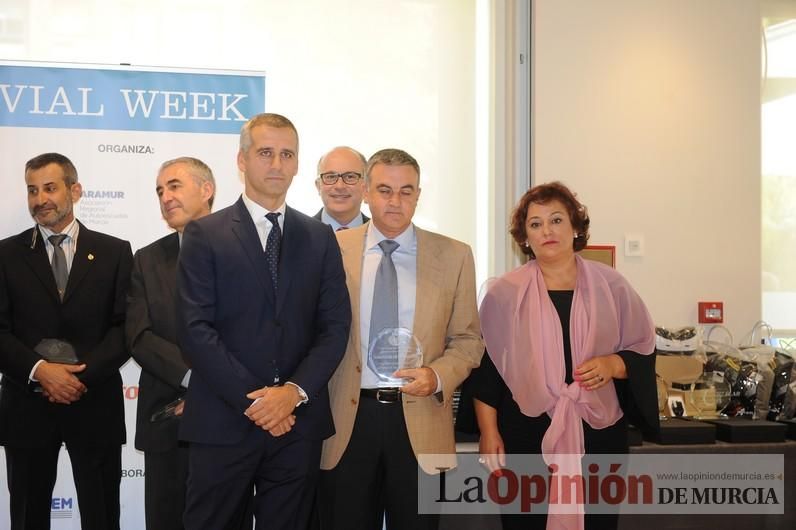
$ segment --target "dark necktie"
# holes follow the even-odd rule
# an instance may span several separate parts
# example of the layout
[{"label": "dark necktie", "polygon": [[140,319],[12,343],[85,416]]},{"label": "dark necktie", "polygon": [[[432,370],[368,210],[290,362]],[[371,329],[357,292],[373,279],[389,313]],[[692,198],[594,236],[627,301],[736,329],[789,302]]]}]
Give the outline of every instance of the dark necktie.
[{"label": "dark necktie", "polygon": [[49,236],[48,240],[52,244],[54,249],[51,264],[56,284],[60,299],[63,300],[64,295],[68,279],[68,272],[65,254],[61,246],[62,242],[68,236],[64,234],[56,234]]},{"label": "dark necktie", "polygon": [[380,332],[385,329],[393,329],[399,327],[398,312],[398,296],[397,275],[394,263],[391,256],[394,251],[399,247],[398,243],[392,240],[383,240],[379,244],[383,254],[375,276],[372,308],[371,312],[369,344],[372,344]]},{"label": "dark necktie", "polygon": [[278,276],[278,268],[281,240],[282,233],[278,221],[280,213],[266,213],[266,217],[272,225],[267,238],[265,252],[266,262],[275,292],[277,288]]}]

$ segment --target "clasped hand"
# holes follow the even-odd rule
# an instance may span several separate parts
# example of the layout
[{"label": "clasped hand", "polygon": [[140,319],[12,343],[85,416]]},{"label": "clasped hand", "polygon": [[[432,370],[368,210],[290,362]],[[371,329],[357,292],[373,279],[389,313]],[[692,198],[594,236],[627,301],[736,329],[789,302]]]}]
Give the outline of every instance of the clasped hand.
[{"label": "clasped hand", "polygon": [[36,380],[41,384],[43,396],[53,403],[63,404],[67,405],[80,399],[87,390],[86,386],[73,374],[81,372],[86,368],[86,364],[74,365],[69,365],[44,361],[39,364],[33,375]]},{"label": "clasped hand", "polygon": [[264,387],[249,393],[246,397],[255,401],[243,413],[253,422],[264,430],[268,431],[274,437],[282,436],[291,430],[296,418],[293,413],[299,401],[299,393],[295,386],[291,385]]}]

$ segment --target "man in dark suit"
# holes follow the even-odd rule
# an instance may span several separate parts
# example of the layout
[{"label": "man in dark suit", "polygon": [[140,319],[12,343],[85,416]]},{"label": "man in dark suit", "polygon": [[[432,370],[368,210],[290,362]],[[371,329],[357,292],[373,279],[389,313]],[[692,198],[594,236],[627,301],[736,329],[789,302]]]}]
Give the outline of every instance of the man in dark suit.
[{"label": "man in dark suit", "polygon": [[183,157],[163,162],[157,175],[156,190],[163,218],[174,232],[139,250],[135,255],[129,295],[126,326],[128,344],[133,357],[142,368],[139,384],[135,447],[145,452],[145,513],[147,530],[173,530],[182,528],[188,455],[187,444],[178,441],[178,427],[184,404],[182,398],[189,385],[190,371],[177,344],[175,310],[177,261],[183,229],[192,220],[200,218],[210,213],[215,193],[215,183],[211,168],[196,158]]},{"label": "man in dark suit", "polygon": [[333,149],[321,157],[318,164],[315,184],[324,205],[322,209],[315,214],[315,218],[331,226],[336,231],[359,226],[368,221],[368,217],[360,211],[364,189],[364,172],[367,161],[363,155],[354,149],[346,146],[340,146]]},{"label": "man in dark suit", "polygon": [[[48,152],[31,159],[25,166],[28,206],[37,226],[0,242],[0,370],[3,374],[0,392],[0,443],[5,447],[8,475],[11,529],[49,529],[51,500],[61,445],[65,443],[71,461],[83,530],[119,529],[120,508],[121,446],[125,441],[122,383],[119,369],[129,357],[124,340],[126,296],[132,263],[132,252],[128,242],[87,229],[74,218],[73,206],[83,193],[73,163],[63,155]],[[42,343],[42,339],[55,339],[73,346],[74,356],[69,352],[57,359]]]},{"label": "man in dark suit", "polygon": [[245,182],[245,192],[234,205],[186,225],[178,267],[178,336],[180,346],[193,368],[180,430],[181,437],[189,442],[189,475],[184,522],[186,529],[228,529],[240,504],[256,490],[253,509],[258,529],[302,528],[306,522],[309,507],[302,503],[318,472],[322,440],[334,433],[326,385],[345,351],[350,323],[350,307],[340,252],[332,230],[285,205],[286,192],[297,171],[298,135],[291,121],[277,114],[259,114],[242,127],[237,161]]}]

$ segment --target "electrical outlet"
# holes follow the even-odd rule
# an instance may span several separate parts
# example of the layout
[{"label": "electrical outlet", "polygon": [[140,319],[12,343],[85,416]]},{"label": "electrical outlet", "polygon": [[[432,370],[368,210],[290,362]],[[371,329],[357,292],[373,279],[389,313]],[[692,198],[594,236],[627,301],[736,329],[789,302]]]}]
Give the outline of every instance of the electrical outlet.
[{"label": "electrical outlet", "polygon": [[624,252],[626,257],[639,257],[644,256],[644,236],[637,234],[625,234],[625,247]]}]

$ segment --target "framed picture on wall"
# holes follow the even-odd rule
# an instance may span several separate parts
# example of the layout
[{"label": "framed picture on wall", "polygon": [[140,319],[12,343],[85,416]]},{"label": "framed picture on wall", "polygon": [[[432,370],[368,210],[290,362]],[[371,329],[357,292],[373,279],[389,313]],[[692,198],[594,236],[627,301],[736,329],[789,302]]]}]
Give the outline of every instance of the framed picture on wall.
[{"label": "framed picture on wall", "polygon": [[589,259],[603,263],[615,269],[615,257],[616,247],[613,245],[587,245],[579,254],[585,259]]}]

